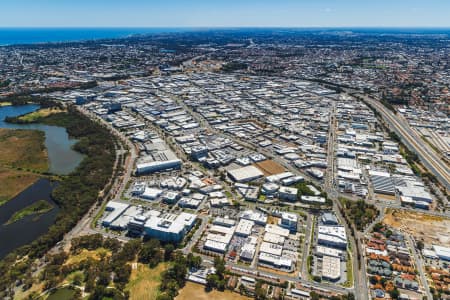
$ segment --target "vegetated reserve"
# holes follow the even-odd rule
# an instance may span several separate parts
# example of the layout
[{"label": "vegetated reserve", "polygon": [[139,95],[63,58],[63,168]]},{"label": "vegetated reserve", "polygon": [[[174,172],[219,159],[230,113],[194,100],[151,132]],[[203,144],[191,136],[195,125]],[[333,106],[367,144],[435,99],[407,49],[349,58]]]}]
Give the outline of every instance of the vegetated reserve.
[{"label": "vegetated reserve", "polygon": [[[64,234],[74,227],[82,217],[96,201],[102,202],[98,195],[105,187],[113,172],[115,157],[115,140],[106,128],[85,116],[72,107],[68,107],[67,112],[56,113],[45,117],[34,118],[32,122],[65,127],[70,136],[79,139],[78,143],[73,146],[75,150],[85,155],[84,161],[69,175],[64,177],[52,195],[55,202],[60,208],[55,224],[50,227],[48,232],[37,239],[30,244],[17,249],[6,257],[0,262],[0,299],[12,294],[13,286],[17,283],[31,277],[32,267],[34,260],[41,257],[52,247],[63,238]],[[17,122],[17,118],[9,118],[7,122]],[[50,102],[44,102],[46,107],[55,105]]]}]

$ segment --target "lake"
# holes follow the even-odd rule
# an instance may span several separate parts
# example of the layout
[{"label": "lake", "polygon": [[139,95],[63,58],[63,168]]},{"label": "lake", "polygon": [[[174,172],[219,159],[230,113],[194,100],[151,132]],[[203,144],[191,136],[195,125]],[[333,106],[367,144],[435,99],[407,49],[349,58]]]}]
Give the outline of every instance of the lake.
[{"label": "lake", "polygon": [[49,162],[49,172],[58,175],[67,175],[75,169],[83,159],[83,155],[73,150],[72,147],[77,141],[76,139],[71,139],[68,134],[65,128],[56,126],[51,126],[37,123],[29,124],[15,124],[3,122],[6,117],[13,117],[23,115],[35,111],[39,109],[39,105],[29,104],[30,105],[12,106],[6,106],[0,107],[0,128],[18,129],[39,130],[45,132],[45,145],[47,150]]},{"label": "lake", "polygon": [[[43,234],[47,232],[49,227],[55,222],[59,209],[52,199],[51,194],[57,183],[49,181],[48,179],[42,178],[7,202],[0,207],[0,259],[15,249],[19,247],[30,243]],[[49,162],[49,172],[60,175],[66,175],[73,171],[83,159],[83,155],[73,150],[72,147],[78,140],[69,138],[68,134],[65,128],[56,126],[52,126],[41,124],[14,124],[3,122],[7,116],[13,117],[29,113],[39,109],[39,105],[30,104],[19,106],[6,106],[0,107],[0,128],[36,130],[42,130],[45,134],[45,145],[47,150]],[[40,200],[45,200],[53,205],[53,209],[37,217],[36,215],[29,215],[11,224],[5,225],[14,213]]]},{"label": "lake", "polygon": [[[55,222],[59,209],[55,202],[51,199],[51,193],[58,183],[44,178],[39,180],[15,197],[4,204],[0,208],[0,259],[15,249],[19,247],[30,243],[43,234],[47,232],[49,227]],[[50,211],[38,216],[34,215],[29,215],[11,224],[5,225],[14,213],[40,200],[45,200],[54,206]]]}]

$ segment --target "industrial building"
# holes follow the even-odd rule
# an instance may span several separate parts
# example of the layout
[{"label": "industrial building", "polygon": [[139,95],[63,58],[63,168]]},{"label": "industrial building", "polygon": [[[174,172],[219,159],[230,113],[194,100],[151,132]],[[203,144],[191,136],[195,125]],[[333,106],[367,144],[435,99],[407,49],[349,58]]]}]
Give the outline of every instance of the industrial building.
[{"label": "industrial building", "polygon": [[296,201],[297,199],[297,192],[298,192],[297,188],[288,187],[282,186],[281,188],[280,186],[278,193],[280,201],[281,200],[292,201]]},{"label": "industrial building", "polygon": [[340,279],[341,273],[341,263],[339,258],[331,256],[325,255],[324,255],[322,259],[322,278],[331,281],[336,281]]},{"label": "industrial building", "polygon": [[231,170],[228,170],[228,174],[230,178],[236,182],[240,182],[240,183],[252,181],[263,177],[264,175],[257,167],[253,166],[248,166],[244,167]]},{"label": "industrial building", "polygon": [[263,226],[266,225],[267,221],[267,215],[261,212],[251,210],[247,210],[243,212],[242,211],[240,218],[252,221],[256,222],[255,223],[255,224]]},{"label": "industrial building", "polygon": [[152,217],[147,220],[144,227],[144,231],[147,236],[166,242],[177,242],[181,241],[185,234],[194,226],[196,219],[196,215],[188,213],[183,212],[178,215],[174,214],[167,214],[162,217]]},{"label": "industrial building", "polygon": [[153,161],[149,162],[139,163],[136,166],[136,174],[140,175],[145,174],[174,169],[180,169],[183,162],[179,159],[172,159],[174,160],[158,161]]},{"label": "industrial building", "polygon": [[318,244],[330,247],[334,247],[336,248],[345,250],[347,246],[347,237],[344,226],[336,226],[320,225],[318,228]]},{"label": "industrial building", "polygon": [[235,231],[235,234],[240,236],[247,237],[251,234],[253,226],[254,226],[255,222],[250,220],[245,219],[241,219],[238,224]]},{"label": "industrial building", "polygon": [[436,256],[440,258],[441,260],[450,261],[450,249],[449,247],[445,247],[436,245],[432,245],[433,249],[436,254]]},{"label": "industrial building", "polygon": [[297,230],[298,216],[295,214],[294,213],[282,212],[281,215],[278,225],[284,228],[288,229],[292,232],[298,231]]}]

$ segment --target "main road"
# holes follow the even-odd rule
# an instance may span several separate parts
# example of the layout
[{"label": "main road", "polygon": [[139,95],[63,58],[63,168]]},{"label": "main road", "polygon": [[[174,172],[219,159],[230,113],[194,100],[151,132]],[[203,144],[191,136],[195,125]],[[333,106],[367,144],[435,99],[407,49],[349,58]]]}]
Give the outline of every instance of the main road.
[{"label": "main road", "polygon": [[392,130],[397,133],[408,148],[417,154],[424,165],[431,171],[447,190],[450,190],[450,168],[442,160],[435,151],[414,132],[404,119],[398,117],[391,111],[378,101],[364,95],[358,94],[360,96],[382,116],[384,120],[388,123]]}]

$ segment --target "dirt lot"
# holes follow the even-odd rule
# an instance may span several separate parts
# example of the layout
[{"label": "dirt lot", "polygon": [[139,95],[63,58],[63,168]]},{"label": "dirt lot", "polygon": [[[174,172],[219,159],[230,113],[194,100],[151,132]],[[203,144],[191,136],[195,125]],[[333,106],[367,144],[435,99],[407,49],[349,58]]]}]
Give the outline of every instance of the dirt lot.
[{"label": "dirt lot", "polygon": [[266,176],[268,176],[281,173],[286,171],[286,169],[282,166],[276,162],[272,160],[266,160],[261,162],[255,163],[255,166],[259,168],[264,174]]},{"label": "dirt lot", "polygon": [[375,193],[375,196],[377,199],[389,201],[396,201],[396,197],[392,195],[388,195]]},{"label": "dirt lot", "polygon": [[204,286],[202,285],[191,282],[187,282],[184,288],[179,291],[179,295],[174,299],[179,300],[221,300],[245,300],[252,299],[241,295],[227,290],[223,292],[220,292],[216,290],[209,292],[205,292]]},{"label": "dirt lot", "polygon": [[398,229],[400,229],[412,235],[417,239],[422,240],[427,244],[436,243],[443,245],[450,245],[450,219],[446,219],[441,217],[401,210],[393,210],[389,209],[386,213],[383,223]]}]

